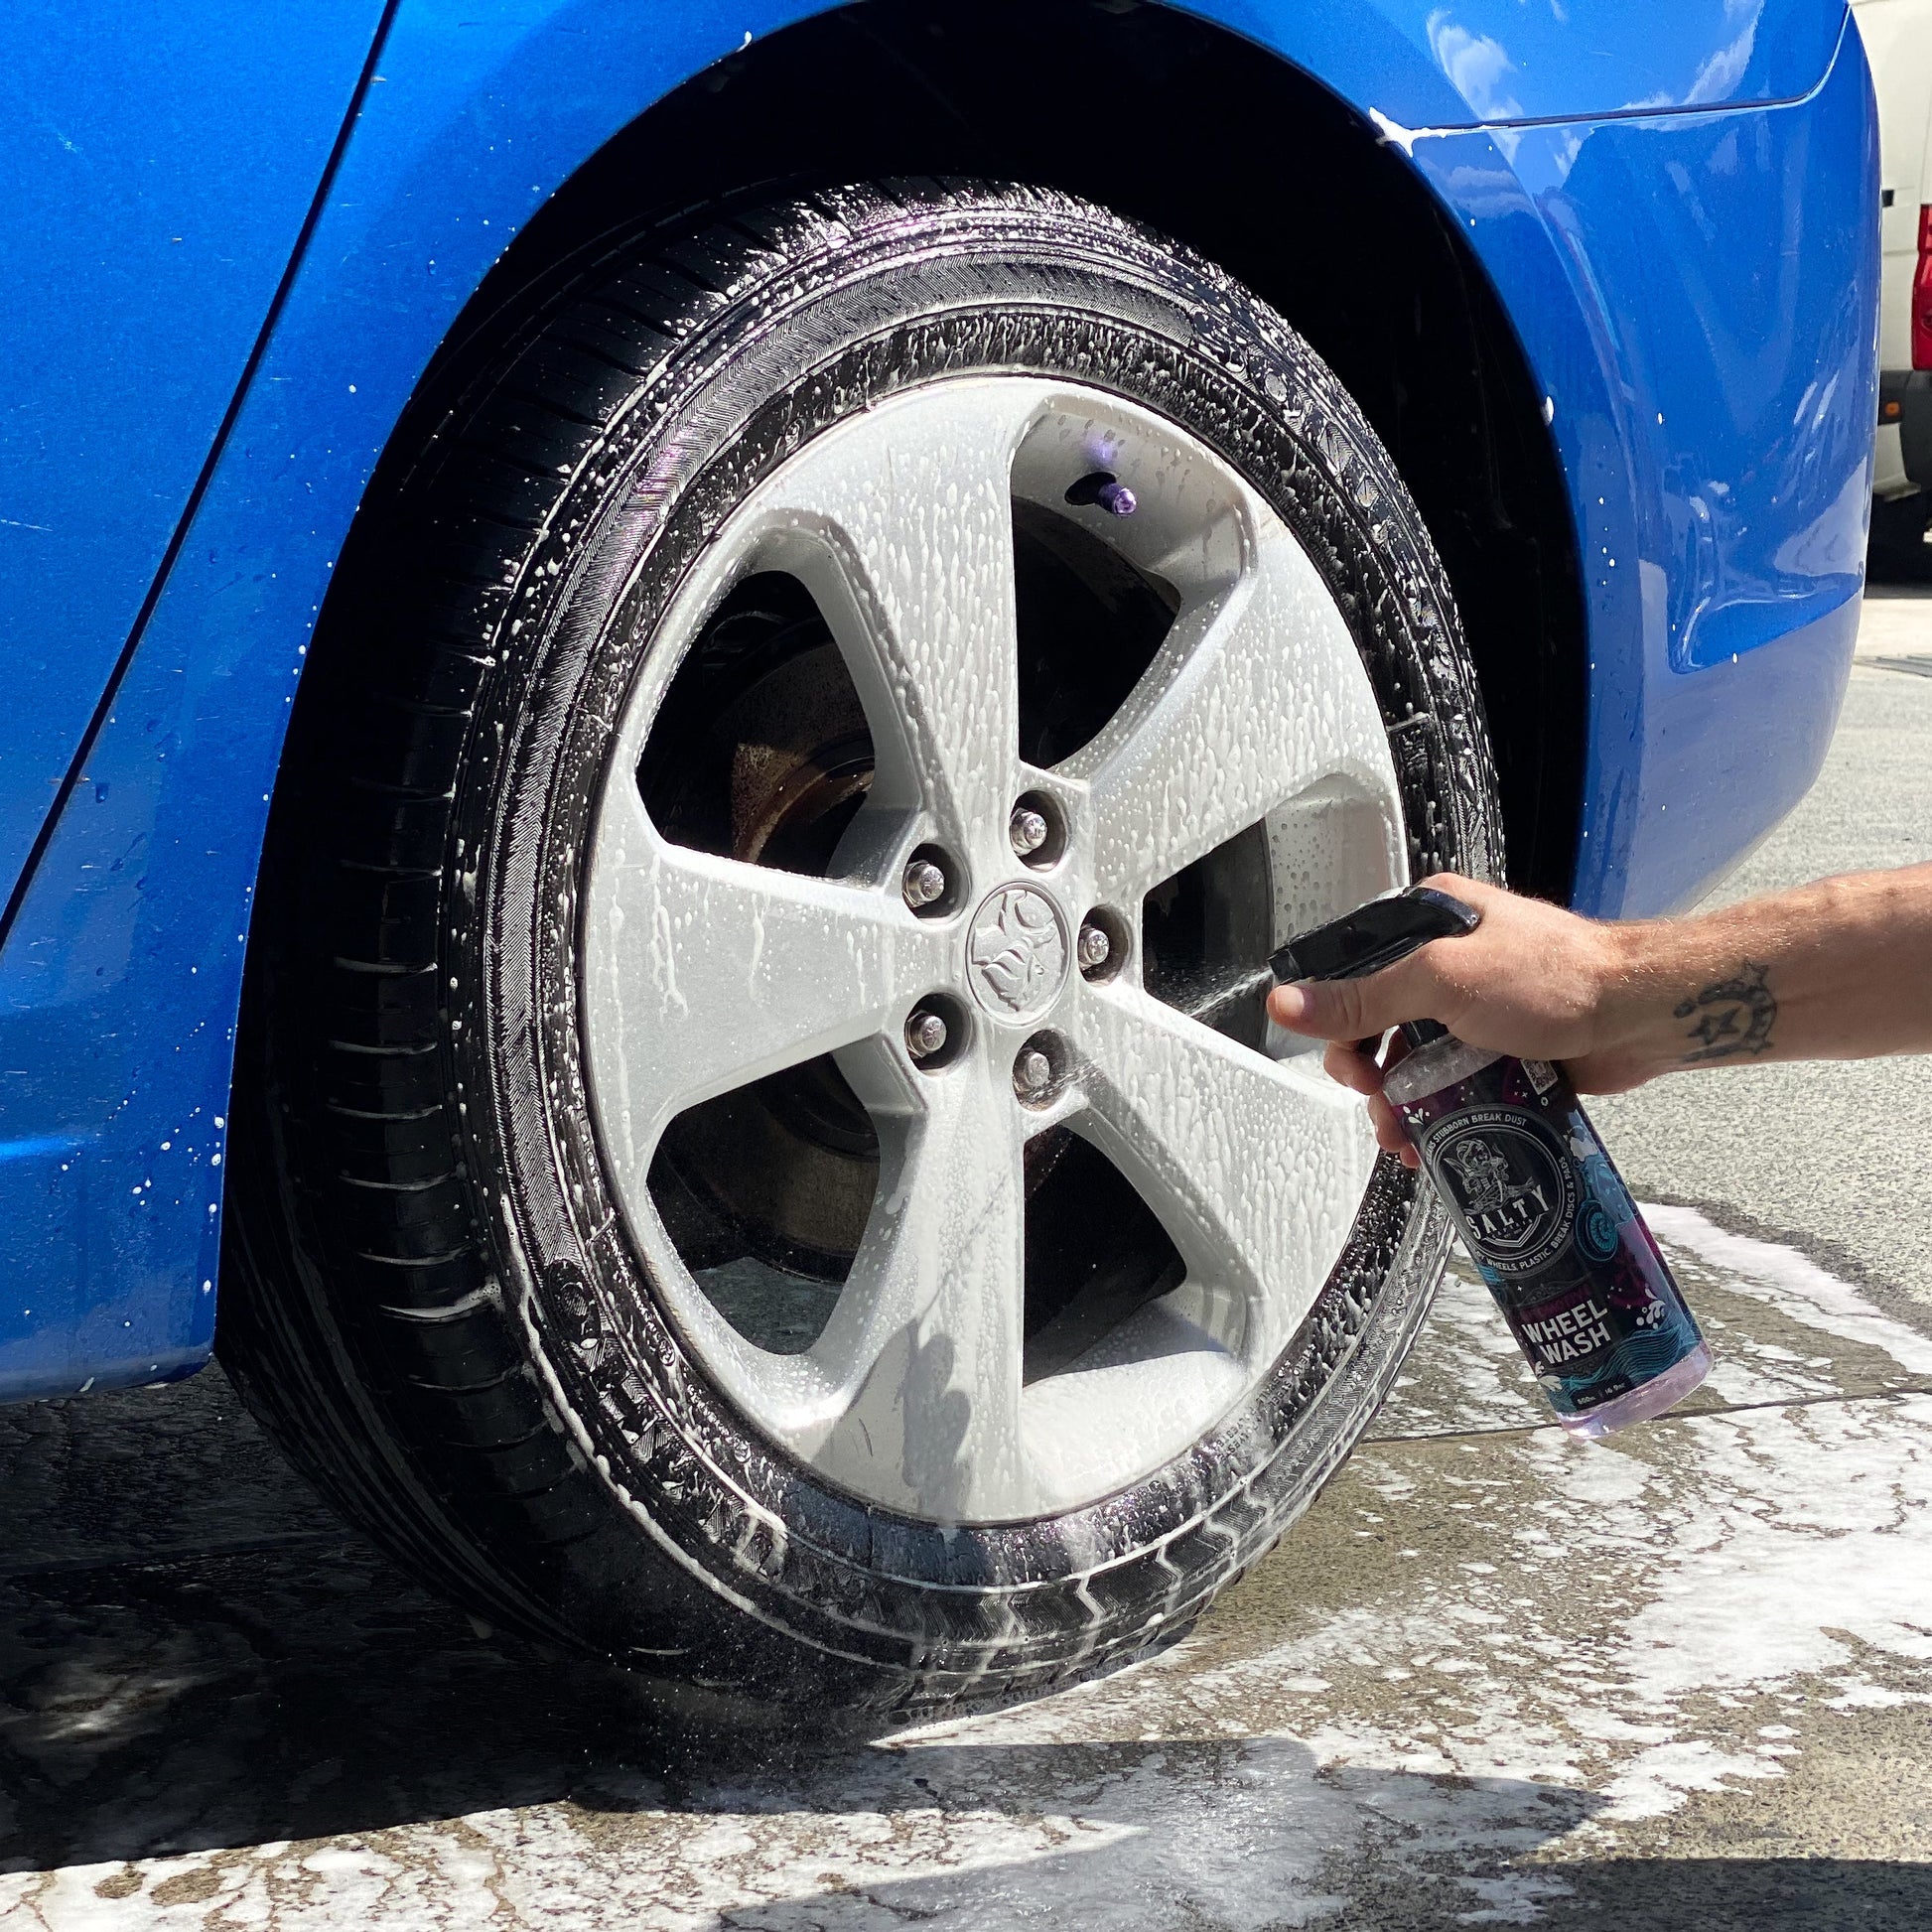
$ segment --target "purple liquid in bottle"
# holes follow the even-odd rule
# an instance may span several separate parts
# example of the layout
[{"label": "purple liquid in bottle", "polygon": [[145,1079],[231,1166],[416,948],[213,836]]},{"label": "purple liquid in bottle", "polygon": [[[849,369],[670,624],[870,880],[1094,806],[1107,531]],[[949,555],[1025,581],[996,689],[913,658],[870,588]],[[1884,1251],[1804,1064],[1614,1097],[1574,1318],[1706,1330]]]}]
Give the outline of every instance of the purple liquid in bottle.
[{"label": "purple liquid in bottle", "polygon": [[1564,1427],[1590,1439],[1662,1413],[1703,1382],[1712,1357],[1677,1285],[1570,1084],[1557,1067],[1484,1051],[1439,1032],[1392,1068],[1384,1087],[1422,1156],[1425,1170],[1455,1217],[1465,1245]]}]

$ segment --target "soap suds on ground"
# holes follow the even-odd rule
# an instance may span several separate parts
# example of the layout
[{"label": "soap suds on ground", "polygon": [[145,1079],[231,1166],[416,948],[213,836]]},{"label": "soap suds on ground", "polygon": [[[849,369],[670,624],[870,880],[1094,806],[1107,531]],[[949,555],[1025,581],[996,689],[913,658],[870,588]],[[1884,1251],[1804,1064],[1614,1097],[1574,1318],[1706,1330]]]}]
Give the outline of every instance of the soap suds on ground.
[{"label": "soap suds on ground", "polygon": [[[531,1927],[658,1932],[867,1932],[913,1923],[964,1932],[1106,1926],[1113,1932],[1261,1932],[1280,1926],[1542,1924],[1601,1903],[1607,1873],[1667,1864],[1704,1830],[1769,1831],[1870,1725],[1917,1716],[1932,1696],[1932,1393],[1886,1393],[1932,1375],[1932,1341],[1796,1253],[1726,1233],[1690,1209],[1658,1209],[1654,1218],[1720,1353],[1703,1411],[1587,1446],[1551,1427],[1478,1283],[1453,1273],[1376,1434],[1289,1540],[1184,1645],[1134,1671],[1031,1707],[731,1770],[604,1757],[565,1779],[566,1795],[446,1814],[406,1795],[368,1827],[297,1843],[211,1843],[178,1857],[87,1861],[0,1877],[0,1923],[47,1932],[121,1932],[121,1928]],[[135,1709],[177,1695],[166,1674],[225,1668],[185,1640],[124,1671],[68,1674],[60,1724],[25,1726],[37,1763],[16,1756],[6,1789],[35,1773],[68,1777],[82,1803]],[[221,1728],[180,1749],[168,1799],[184,1817],[256,1773]],[[1932,1859],[1932,1843],[1884,1842],[1882,1818],[1864,1819],[1887,1858]]]}]

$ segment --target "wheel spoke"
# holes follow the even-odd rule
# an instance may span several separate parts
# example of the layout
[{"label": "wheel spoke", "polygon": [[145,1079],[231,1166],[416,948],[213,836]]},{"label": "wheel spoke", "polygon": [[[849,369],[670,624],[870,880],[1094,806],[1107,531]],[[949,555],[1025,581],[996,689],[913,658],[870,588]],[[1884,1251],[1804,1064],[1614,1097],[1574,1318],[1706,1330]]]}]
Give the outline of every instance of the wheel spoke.
[{"label": "wheel spoke", "polygon": [[1258,1367],[1271,1362],[1305,1316],[1325,1281],[1371,1174],[1374,1145],[1358,1102],[1312,1069],[1277,1064],[1122,982],[1089,992],[1074,1026],[1076,1050],[1090,1063],[1082,1081],[1089,1106],[1080,1128],[1122,1169],[1167,1227],[1186,1265],[1190,1297],[1210,1326]]},{"label": "wheel spoke", "polygon": [[1182,611],[1157,659],[1104,732],[1065,767],[1091,782],[1099,894],[1123,906],[1323,779],[1337,779],[1373,798],[1388,795],[1388,754],[1374,694],[1332,597],[1293,535],[1270,518],[1250,532],[1245,565],[1229,587]]},{"label": "wheel spoke", "polygon": [[[906,1095],[917,1111],[899,1120],[903,1133],[881,1132],[888,1149],[877,1203],[838,1310],[812,1354],[844,1396],[825,1435],[802,1452],[825,1474],[872,1497],[899,1497],[898,1508],[944,1520],[986,1520],[1012,1511],[1023,1492],[1020,1428],[1024,1277],[1023,1120],[1012,1094],[975,1066],[960,1066],[952,1076],[904,1076],[923,1090]],[[841,1059],[850,1078],[880,1108],[884,1056],[857,1052]]]},{"label": "wheel spoke", "polygon": [[[599,1126],[629,1224],[668,1311],[734,1414],[817,1477],[877,1509],[947,1524],[1021,1521],[1105,1496],[1188,1448],[1277,1360],[1332,1271],[1373,1171],[1373,1140],[1351,1097],[1218,1035],[1145,993],[1133,935],[1146,892],[1259,822],[1267,825],[1268,867],[1249,849],[1211,881],[1253,953],[1268,930],[1336,909],[1402,875],[1402,813],[1379,708],[1346,623],[1310,559],[1243,479],[1169,421],[1067,384],[1005,375],[949,378],[897,394],[813,436],[752,486],[679,591],[621,714],[586,880],[584,1036]],[[682,661],[729,685],[738,659],[682,656],[744,613],[732,600],[765,572],[789,573],[811,593],[866,711],[875,766],[825,880],[673,847],[649,820],[634,777]],[[795,1320],[824,1311],[822,1285],[794,1306],[783,1275],[826,1249],[800,1208],[850,1135],[768,1156],[762,1142],[694,1152],[772,1183],[743,1223],[745,1269],[650,1194],[651,1162],[667,1123],[685,1108],[827,1053],[877,1133],[876,1188],[855,1257],[818,1338],[794,1354]],[[1077,524],[1165,587],[1180,608],[1156,660],[1096,739],[1048,775],[1021,761],[1014,497]],[[1027,1132],[1067,1125],[1113,1161],[1165,1226],[1185,1265],[1182,1286],[1109,1324],[1110,1302],[1026,1383]],[[1017,872],[1009,818],[1018,796],[1050,793],[1060,840],[1036,880],[1068,931],[1096,904],[1130,926],[1125,963],[1112,980],[1040,979],[1012,1015],[991,983],[972,908]],[[1057,1088],[1030,1110],[1014,1094],[1016,1058],[1035,1027],[1063,1036]],[[1136,1214],[1093,1229],[1096,1281],[1141,1279],[1116,1265],[1165,1242]],[[901,899],[901,868],[927,843],[948,887],[917,915]],[[915,1063],[898,1029],[928,993],[950,1032]],[[1089,465],[1118,474],[1135,498],[1081,504]],[[752,1290],[786,1311],[782,1332],[743,1315]],[[857,728],[848,703],[839,710],[840,758]],[[858,1195],[830,1251],[850,1248]],[[734,741],[759,747],[765,712]]]},{"label": "wheel spoke", "polygon": [[811,590],[842,648],[873,725],[878,762],[870,808],[930,811],[941,839],[962,855],[996,872],[1011,861],[1003,843],[1018,761],[1018,696],[1011,483],[1012,453],[1037,404],[1033,384],[988,380],[901,396],[826,434],[793,458],[767,486],[766,527],[782,527],[774,552]]},{"label": "wheel spoke", "polygon": [[716,1094],[899,1025],[908,1004],[945,974],[944,942],[888,892],[749,865],[670,844],[651,826],[633,786],[614,785],[606,795],[590,901],[599,929],[585,935],[591,956],[600,963],[586,990],[601,1117],[640,1180],[663,1127],[676,1113]]}]

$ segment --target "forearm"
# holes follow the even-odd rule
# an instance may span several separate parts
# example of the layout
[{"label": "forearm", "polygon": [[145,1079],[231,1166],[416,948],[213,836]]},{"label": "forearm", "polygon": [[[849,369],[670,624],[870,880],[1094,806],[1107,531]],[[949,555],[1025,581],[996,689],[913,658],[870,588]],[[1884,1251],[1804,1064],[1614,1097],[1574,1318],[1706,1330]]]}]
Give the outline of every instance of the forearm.
[{"label": "forearm", "polygon": [[1586,1086],[1623,1087],[1665,1071],[1736,1063],[1932,1051],[1932,864],[1898,870],[1841,877],[1693,917],[1640,922],[1604,929],[1609,941],[1593,1038],[1578,1067]]},{"label": "forearm", "polygon": [[1562,1061],[1583,1092],[1620,1091],[1668,1071],[1781,1060],[1932,1052],[1932,865],[1847,876],[1697,916],[1626,923],[1600,922],[1452,874],[1423,882],[1468,900],[1482,916],[1474,932],[1429,943],[1405,959],[1361,980],[1300,983],[1276,988],[1268,1008],[1278,1025],[1330,1041],[1324,1062],[1333,1076],[1369,1096],[1379,1138],[1392,1152],[1407,1149],[1402,1129],[1379,1094],[1382,1074],[1363,1046],[1410,1020],[1436,1019],[1468,1043],[1525,1058]]}]

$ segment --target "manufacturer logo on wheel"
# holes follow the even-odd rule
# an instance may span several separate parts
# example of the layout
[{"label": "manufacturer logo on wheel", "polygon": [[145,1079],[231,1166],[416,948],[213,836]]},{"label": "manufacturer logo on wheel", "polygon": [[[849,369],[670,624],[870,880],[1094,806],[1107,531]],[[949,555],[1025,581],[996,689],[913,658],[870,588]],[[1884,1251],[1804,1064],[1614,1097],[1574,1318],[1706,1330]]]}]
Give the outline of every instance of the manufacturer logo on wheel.
[{"label": "manufacturer logo on wheel", "polygon": [[1058,994],[1068,974],[1069,948],[1065,927],[1056,906],[1046,895],[1030,886],[1014,882],[997,890],[984,900],[972,919],[968,942],[968,978],[978,1002],[989,1012],[1004,1018],[1027,1018],[1046,1007]]}]

